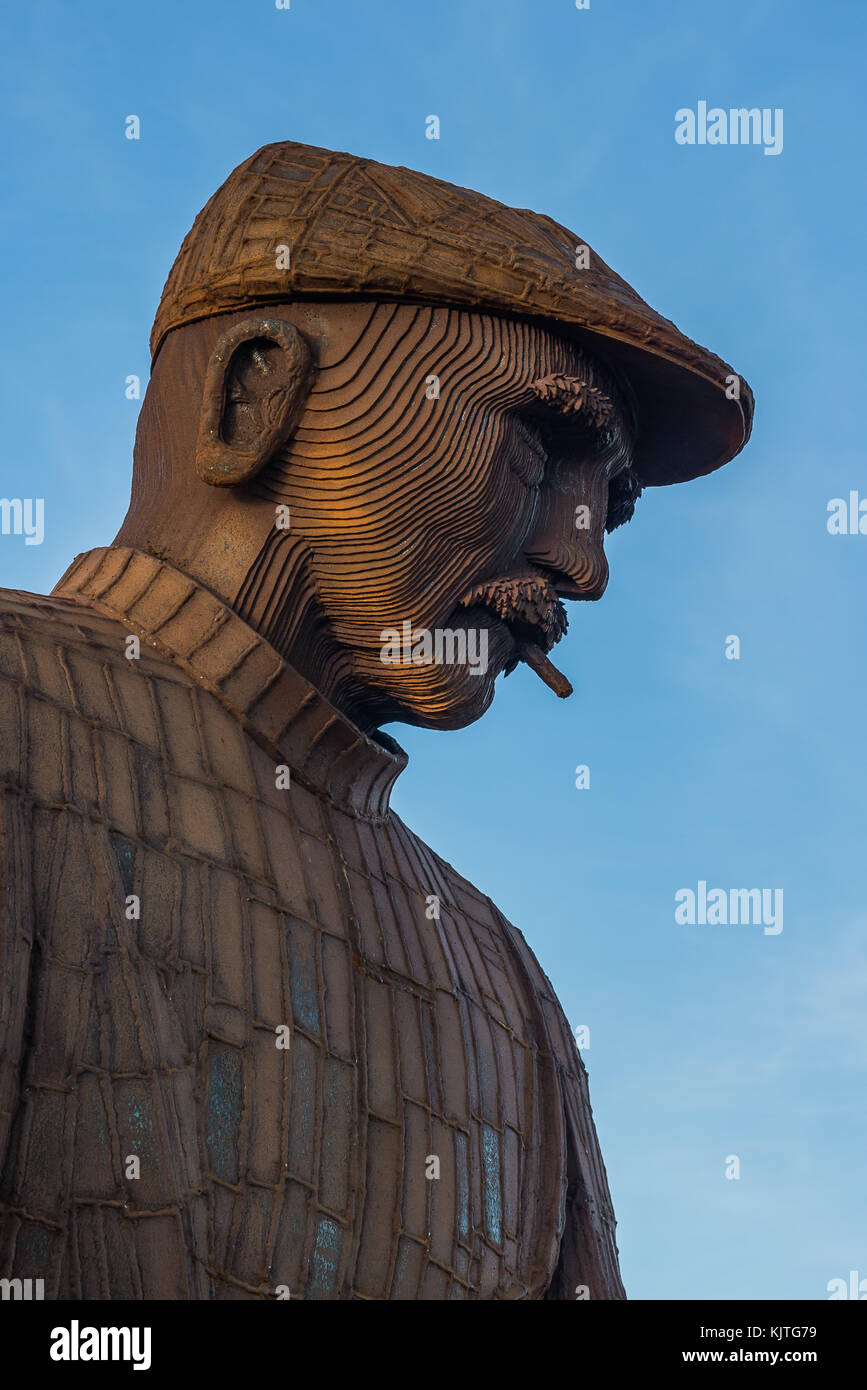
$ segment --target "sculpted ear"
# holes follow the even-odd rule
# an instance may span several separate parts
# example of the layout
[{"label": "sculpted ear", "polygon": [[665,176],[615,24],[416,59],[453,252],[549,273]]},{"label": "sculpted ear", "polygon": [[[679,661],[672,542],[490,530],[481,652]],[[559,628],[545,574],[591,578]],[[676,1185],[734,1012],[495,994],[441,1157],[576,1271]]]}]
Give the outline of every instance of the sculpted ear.
[{"label": "sculpted ear", "polygon": [[196,453],[196,469],[201,480],[213,486],[239,486],[250,482],[292,433],[307,398],[314,374],[313,356],[306,340],[294,325],[284,321],[251,317],[224,332],[215,346],[206,373]]}]

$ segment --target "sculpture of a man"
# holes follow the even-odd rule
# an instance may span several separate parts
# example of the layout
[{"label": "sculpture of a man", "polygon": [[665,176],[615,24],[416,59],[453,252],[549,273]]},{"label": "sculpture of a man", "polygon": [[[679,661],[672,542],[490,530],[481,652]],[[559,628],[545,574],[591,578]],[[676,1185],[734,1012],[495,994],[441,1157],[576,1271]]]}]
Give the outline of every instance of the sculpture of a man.
[{"label": "sculpture of a man", "polygon": [[607,584],[603,532],[628,519],[641,488],[693,478],[726,463],[748,438],[753,403],[746,383],[654,312],[581,241],[546,218],[406,170],[288,142],[265,147],[234,172],[195,221],[168,279],[152,335],[153,373],[138,425],[131,507],[114,544],[78,557],[48,598],[6,591],[0,603],[0,951],[3,975],[0,1093],[0,1276],[44,1279],[47,1298],[622,1299],[612,1208],[578,1052],[554,992],[523,938],[485,897],[416,838],[389,810],[389,792],[407,757],[379,725],[398,720],[440,730],[468,725],[488,708],[497,675],[523,659],[560,695],[569,689],[548,655],[567,626],[562,599],[598,599]]}]

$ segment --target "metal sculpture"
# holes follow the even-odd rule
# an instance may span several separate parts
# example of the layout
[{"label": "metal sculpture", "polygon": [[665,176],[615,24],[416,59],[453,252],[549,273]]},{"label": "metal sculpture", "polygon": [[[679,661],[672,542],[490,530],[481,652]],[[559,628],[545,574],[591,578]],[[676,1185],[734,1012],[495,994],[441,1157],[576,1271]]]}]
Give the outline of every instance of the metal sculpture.
[{"label": "metal sculpture", "polygon": [[498,675],[524,660],[560,696],[570,690],[549,655],[567,627],[563,599],[598,599],[607,581],[603,534],[628,519],[643,487],[686,480],[725,464],[747,440],[753,405],[748,386],[654,312],[580,240],[552,221],[416,173],[289,142],[265,147],[233,173],[198,217],[169,276],[152,335],[153,373],[138,425],[131,507],[114,544],[78,557],[49,597],[5,592],[0,619],[0,925],[3,953],[0,1274],[45,1279],[48,1298],[622,1299],[612,1208],[579,1054],[553,990],[523,938],[487,898],[416,838],[389,809],[389,793],[407,758],[380,726],[388,720],[455,729],[485,713]]}]

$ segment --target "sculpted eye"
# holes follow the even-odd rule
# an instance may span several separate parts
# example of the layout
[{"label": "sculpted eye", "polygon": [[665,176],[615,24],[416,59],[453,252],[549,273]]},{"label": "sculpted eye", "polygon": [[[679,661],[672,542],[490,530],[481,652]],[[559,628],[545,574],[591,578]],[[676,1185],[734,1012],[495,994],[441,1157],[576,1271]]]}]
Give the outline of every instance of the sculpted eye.
[{"label": "sculpted eye", "polygon": [[548,462],[548,456],[540,430],[535,423],[515,414],[512,418],[513,427],[510,440],[509,461],[513,470],[527,486],[538,486],[543,479]]},{"label": "sculpted eye", "polygon": [[609,484],[606,529],[609,533],[621,525],[631,520],[636,503],[642,492],[642,485],[628,466],[611,479]]}]

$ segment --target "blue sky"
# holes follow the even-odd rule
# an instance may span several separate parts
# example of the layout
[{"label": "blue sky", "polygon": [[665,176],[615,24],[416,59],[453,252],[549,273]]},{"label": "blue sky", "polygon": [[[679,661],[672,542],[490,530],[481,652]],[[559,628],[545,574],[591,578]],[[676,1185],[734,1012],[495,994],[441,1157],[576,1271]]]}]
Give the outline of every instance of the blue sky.
[{"label": "blue sky", "polygon": [[[523,667],[507,680],[482,723],[450,735],[393,728],[413,758],[394,795],[397,812],[520,925],[554,983],[571,1022],[589,1025],[591,1094],[617,1212],[624,1282],[632,1298],[825,1298],[829,1279],[867,1273],[864,1194],[867,950],[865,854],[865,536],[829,536],[827,502],[867,486],[863,441],[864,11],[860,4],[596,0],[583,12],[568,0],[445,0],[424,7],[391,0],[293,0],[288,12],[265,0],[153,0],[147,5],[45,3],[6,8],[0,29],[4,157],[3,260],[7,270],[0,392],[4,430],[0,495],[46,498],[45,543],[0,537],[0,584],[45,593],[75,554],[112,538],[127,506],[137,403],[123,397],[127,374],[148,375],[148,333],[167,271],[196,213],[233,167],[265,142],[291,138],[411,166],[551,215],[573,229],[660,311],[743,372],[757,395],[754,437],[741,458],[709,479],[644,494],[632,523],[608,539],[612,581],[601,603],[574,606],[558,659],[577,692],[560,703]],[[703,879],[712,886],[784,889],[784,931],[674,924],[674,893]],[[674,112],[698,104],[784,109],[784,150],[774,158],[754,147],[677,145]],[[141,140],[124,139],[126,115],[141,117]],[[741,660],[724,660],[727,635],[740,636]],[[425,139],[425,116],[440,116],[441,140]],[[591,766],[590,789],[575,789],[576,764]],[[724,1178],[730,1154],[741,1158],[741,1179]]]}]

